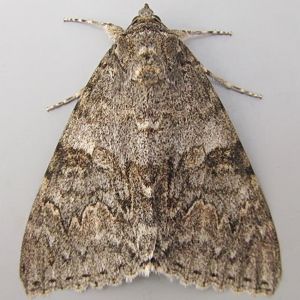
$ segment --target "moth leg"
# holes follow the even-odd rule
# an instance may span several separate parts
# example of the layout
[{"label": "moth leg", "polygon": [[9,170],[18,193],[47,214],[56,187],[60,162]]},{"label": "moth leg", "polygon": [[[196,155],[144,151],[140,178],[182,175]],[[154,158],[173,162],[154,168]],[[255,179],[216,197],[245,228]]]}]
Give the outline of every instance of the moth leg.
[{"label": "moth leg", "polygon": [[118,38],[124,31],[124,29],[119,26],[115,25],[111,23],[106,23],[90,20],[81,19],[75,18],[66,18],[65,17],[64,22],[73,22],[86,23],[91,24],[100,25],[104,27],[106,31],[109,35],[111,37],[114,39]]},{"label": "moth leg", "polygon": [[218,31],[214,30],[208,31],[198,31],[180,30],[170,30],[174,33],[181,39],[186,39],[193,36],[202,35],[232,35],[232,32],[226,31]]},{"label": "moth leg", "polygon": [[80,98],[84,90],[84,88],[82,89],[74,95],[66,99],[65,100],[51,106],[47,108],[47,112],[48,111],[52,110],[61,106],[69,103],[76,99]]},{"label": "moth leg", "polygon": [[240,93],[245,94],[252,97],[259,98],[261,99],[263,95],[259,94],[253,93],[242,88],[236,86],[230,83],[219,77],[210,71],[208,70],[201,64],[201,67],[204,72],[210,77],[217,81],[222,85],[229,89],[231,89]]}]

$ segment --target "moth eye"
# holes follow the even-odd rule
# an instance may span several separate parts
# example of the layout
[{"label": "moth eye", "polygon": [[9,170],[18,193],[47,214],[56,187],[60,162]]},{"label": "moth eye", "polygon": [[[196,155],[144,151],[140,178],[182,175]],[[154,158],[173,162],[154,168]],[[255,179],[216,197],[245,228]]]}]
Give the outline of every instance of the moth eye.
[{"label": "moth eye", "polygon": [[132,24],[136,22],[138,20],[139,16],[136,16],[134,19],[133,17]]},{"label": "moth eye", "polygon": [[153,15],[153,16],[156,20],[161,22],[161,20],[157,15]]}]

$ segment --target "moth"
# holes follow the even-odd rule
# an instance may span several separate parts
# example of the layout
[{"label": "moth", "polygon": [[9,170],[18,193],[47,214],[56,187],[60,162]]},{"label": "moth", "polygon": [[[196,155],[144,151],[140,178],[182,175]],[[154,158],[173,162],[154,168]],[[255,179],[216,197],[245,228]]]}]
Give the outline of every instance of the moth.
[{"label": "moth", "polygon": [[74,96],[49,108],[54,108],[78,98],[78,102],[59,141],[33,205],[25,231],[21,253],[20,275],[28,295],[47,294],[56,289],[72,289],[82,291],[89,287],[101,288],[107,285],[118,285],[124,281],[130,281],[140,274],[147,276],[152,272],[178,279],[184,285],[192,284],[199,288],[213,287],[218,290],[248,291],[253,294],[273,294],[281,277],[280,249],[275,229],[269,209],[252,168],[235,130],[207,75],[214,78],[227,87],[255,97],[261,96],[236,87],[211,73],[201,64],[184,44],[182,40],[192,35],[211,34],[231,34],[223,31],[189,31],[168,29],[146,4],[125,31],[114,24],[78,19],[65,20],[103,25],[114,41],[85,87]]}]

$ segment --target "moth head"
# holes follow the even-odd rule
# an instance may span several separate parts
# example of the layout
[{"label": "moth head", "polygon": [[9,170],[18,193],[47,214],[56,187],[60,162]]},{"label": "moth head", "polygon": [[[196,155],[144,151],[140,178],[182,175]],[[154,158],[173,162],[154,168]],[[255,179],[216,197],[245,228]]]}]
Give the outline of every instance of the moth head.
[{"label": "moth head", "polygon": [[153,11],[150,9],[148,4],[146,3],[143,8],[139,11],[138,16],[137,16],[132,20],[132,24],[131,25],[139,21],[152,20],[156,21],[161,22],[160,18],[158,16],[154,15]]}]

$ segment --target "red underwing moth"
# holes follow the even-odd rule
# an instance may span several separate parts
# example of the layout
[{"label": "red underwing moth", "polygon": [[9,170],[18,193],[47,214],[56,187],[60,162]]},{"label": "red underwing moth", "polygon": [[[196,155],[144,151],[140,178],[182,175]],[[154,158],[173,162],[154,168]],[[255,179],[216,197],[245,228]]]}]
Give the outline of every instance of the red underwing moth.
[{"label": "red underwing moth", "polygon": [[77,19],[65,20],[103,25],[114,41],[85,87],[74,96],[50,108],[54,108],[78,98],[78,102],[70,118],[54,153],[32,208],[24,236],[21,254],[20,275],[28,295],[47,294],[56,289],[72,289],[83,291],[89,286],[100,288],[106,285],[117,285],[131,280],[140,274],[147,275],[154,272],[176,278],[184,285],[194,284],[199,288],[213,287],[219,290],[230,288],[234,291],[248,291],[253,294],[273,294],[281,276],[280,251],[275,229],[268,206],[237,134],[207,75],[229,88],[256,97],[261,96],[236,87],[214,75],[203,66],[183,43],[183,39],[193,35],[210,34],[231,34],[223,31],[189,31],[168,29],[146,4],[126,30],[113,24]]}]

